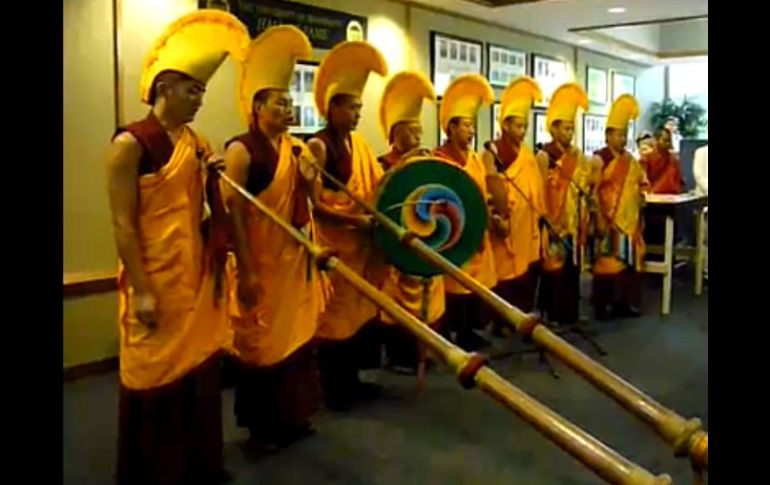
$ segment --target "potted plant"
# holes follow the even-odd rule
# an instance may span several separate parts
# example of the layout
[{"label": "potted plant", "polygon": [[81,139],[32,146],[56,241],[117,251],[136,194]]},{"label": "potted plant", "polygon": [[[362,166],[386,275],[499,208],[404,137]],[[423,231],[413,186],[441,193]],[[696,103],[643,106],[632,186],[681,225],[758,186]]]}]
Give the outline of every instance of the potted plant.
[{"label": "potted plant", "polygon": [[685,97],[679,105],[669,98],[667,98],[661,103],[654,103],[651,107],[651,125],[656,130],[663,127],[670,118],[676,118],[678,121],[678,128],[679,132],[684,139],[696,138],[702,129],[707,125],[706,114],[706,110],[699,104],[689,100]]}]

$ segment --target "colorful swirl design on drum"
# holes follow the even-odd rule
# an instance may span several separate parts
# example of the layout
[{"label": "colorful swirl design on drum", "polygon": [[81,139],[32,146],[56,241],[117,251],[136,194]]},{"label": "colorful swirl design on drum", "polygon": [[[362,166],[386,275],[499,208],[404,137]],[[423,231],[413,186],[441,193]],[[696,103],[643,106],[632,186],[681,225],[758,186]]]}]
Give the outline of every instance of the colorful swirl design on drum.
[{"label": "colorful swirl design on drum", "polygon": [[401,209],[401,223],[408,230],[416,233],[426,245],[439,252],[452,248],[456,244],[462,235],[465,224],[465,209],[461,198],[452,190],[440,184],[426,184],[415,189],[407,197]]}]

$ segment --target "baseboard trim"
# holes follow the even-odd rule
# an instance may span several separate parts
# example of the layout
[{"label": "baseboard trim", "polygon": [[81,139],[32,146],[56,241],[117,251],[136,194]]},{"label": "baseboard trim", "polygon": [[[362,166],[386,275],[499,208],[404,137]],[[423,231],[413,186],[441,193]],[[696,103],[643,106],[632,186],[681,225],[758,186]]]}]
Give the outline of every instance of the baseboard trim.
[{"label": "baseboard trim", "polygon": [[119,361],[118,357],[112,357],[101,360],[63,368],[63,382],[72,382],[87,377],[116,371],[119,367]]},{"label": "baseboard trim", "polygon": [[78,298],[98,294],[113,292],[117,290],[117,276],[113,273],[106,273],[78,273],[64,274],[63,281],[63,295],[64,299]]}]

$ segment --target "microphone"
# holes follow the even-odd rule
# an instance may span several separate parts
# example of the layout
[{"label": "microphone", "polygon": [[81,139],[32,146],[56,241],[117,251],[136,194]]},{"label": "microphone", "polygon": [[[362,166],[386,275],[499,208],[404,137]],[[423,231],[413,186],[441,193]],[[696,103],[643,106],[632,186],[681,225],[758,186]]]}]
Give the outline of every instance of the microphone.
[{"label": "microphone", "polygon": [[293,156],[299,158],[302,153],[302,147],[298,145],[293,145],[292,148],[292,152]]}]

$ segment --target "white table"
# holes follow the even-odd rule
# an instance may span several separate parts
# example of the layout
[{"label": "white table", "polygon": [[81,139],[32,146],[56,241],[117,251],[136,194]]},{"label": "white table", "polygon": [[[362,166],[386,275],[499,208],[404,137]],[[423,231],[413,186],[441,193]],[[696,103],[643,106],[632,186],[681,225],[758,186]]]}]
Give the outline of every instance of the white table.
[{"label": "white table", "polygon": [[[666,207],[667,211],[665,222],[665,234],[663,246],[655,245],[649,245],[646,251],[650,254],[663,254],[664,258],[662,262],[646,261],[644,271],[648,273],[661,274],[663,278],[661,309],[661,315],[669,315],[671,310],[671,296],[674,259],[686,260],[694,263],[694,293],[697,297],[702,294],[703,282],[703,270],[705,261],[703,248],[705,236],[705,216],[708,197],[692,192],[676,195],[660,194],[646,194],[646,202],[648,206]],[[674,227],[675,221],[674,214],[677,208],[684,205],[697,207],[695,218],[695,230],[696,234],[694,247],[686,247],[674,248]]]}]

